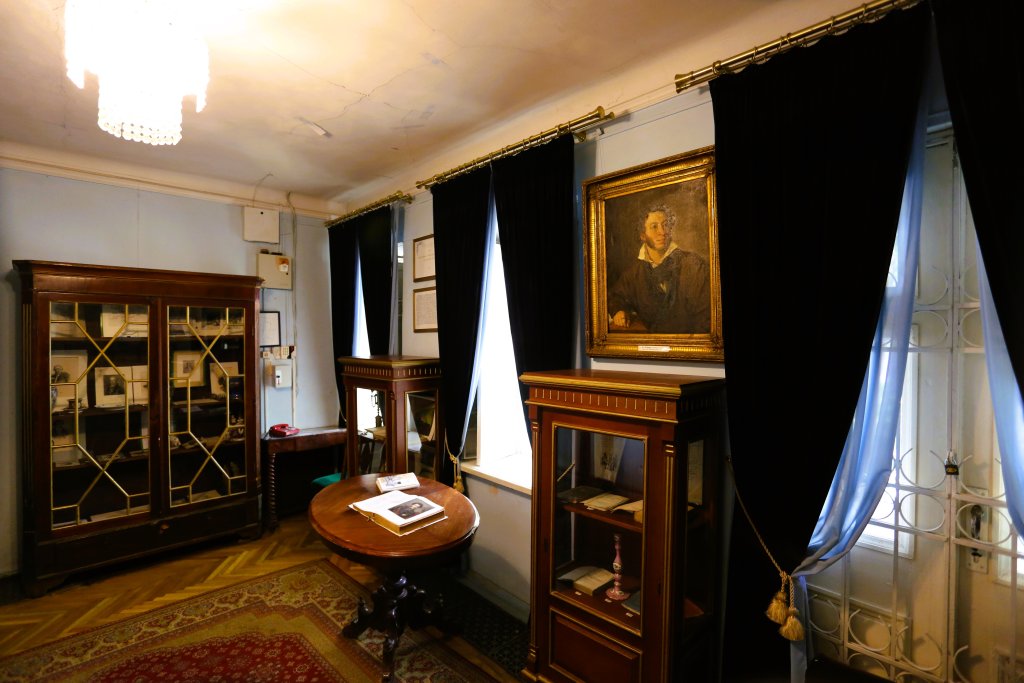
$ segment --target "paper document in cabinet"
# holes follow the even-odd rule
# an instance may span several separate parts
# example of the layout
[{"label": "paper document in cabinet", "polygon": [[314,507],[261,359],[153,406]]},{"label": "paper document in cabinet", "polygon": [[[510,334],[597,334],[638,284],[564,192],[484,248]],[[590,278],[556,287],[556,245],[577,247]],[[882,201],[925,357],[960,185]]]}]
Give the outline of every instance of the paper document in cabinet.
[{"label": "paper document in cabinet", "polygon": [[630,501],[628,497],[612,493],[603,493],[585,500],[581,502],[584,506],[591,509],[606,511],[610,511]]},{"label": "paper document in cabinet", "polygon": [[352,503],[349,507],[396,534],[403,535],[445,519],[444,508],[421,496],[413,496],[397,490]]}]

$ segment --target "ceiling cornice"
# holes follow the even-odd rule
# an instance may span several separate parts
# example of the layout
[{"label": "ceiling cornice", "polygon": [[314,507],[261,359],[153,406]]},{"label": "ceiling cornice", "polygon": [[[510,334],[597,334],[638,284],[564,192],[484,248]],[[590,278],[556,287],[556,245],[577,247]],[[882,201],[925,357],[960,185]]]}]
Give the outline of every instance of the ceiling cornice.
[{"label": "ceiling cornice", "polygon": [[346,212],[348,204],[266,188],[260,188],[256,182],[252,186],[195,175],[184,174],[104,159],[4,141],[0,141],[0,168],[7,168],[102,184],[244,206],[252,206],[286,212],[294,210],[297,214],[328,220]]}]

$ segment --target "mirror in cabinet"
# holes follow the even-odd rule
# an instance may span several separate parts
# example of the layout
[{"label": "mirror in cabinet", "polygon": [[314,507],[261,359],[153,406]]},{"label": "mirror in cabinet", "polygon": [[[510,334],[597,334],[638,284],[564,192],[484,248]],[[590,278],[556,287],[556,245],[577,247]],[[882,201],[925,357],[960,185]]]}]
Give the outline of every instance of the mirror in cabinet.
[{"label": "mirror in cabinet", "polygon": [[51,528],[57,530],[150,511],[150,480],[149,341],[149,306],[142,304],[97,303],[53,300],[49,302],[49,414],[51,481]]},{"label": "mirror in cabinet", "polygon": [[247,490],[245,396],[244,360],[245,356],[245,309],[238,307],[172,305],[167,308],[168,350],[169,354],[167,367],[169,472],[170,503],[172,507],[243,493]]}]

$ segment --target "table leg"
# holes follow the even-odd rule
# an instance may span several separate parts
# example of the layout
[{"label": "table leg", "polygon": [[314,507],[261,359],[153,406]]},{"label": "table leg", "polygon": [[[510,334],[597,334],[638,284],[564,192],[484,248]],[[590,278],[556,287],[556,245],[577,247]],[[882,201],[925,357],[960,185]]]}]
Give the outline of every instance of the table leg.
[{"label": "table leg", "polygon": [[443,601],[440,596],[430,598],[425,590],[418,588],[402,573],[387,577],[371,596],[372,609],[360,598],[358,611],[353,621],[344,627],[342,633],[345,637],[356,638],[368,628],[373,628],[385,634],[382,660],[385,672],[381,681],[388,683],[394,679],[394,652],[407,624],[417,629],[430,624],[441,624]]}]

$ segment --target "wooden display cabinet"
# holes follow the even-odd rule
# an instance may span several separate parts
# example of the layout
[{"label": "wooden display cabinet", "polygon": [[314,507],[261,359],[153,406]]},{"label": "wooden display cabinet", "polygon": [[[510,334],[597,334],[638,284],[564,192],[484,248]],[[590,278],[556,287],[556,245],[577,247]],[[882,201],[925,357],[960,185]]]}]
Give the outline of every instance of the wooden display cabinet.
[{"label": "wooden display cabinet", "polygon": [[72,573],[228,534],[260,534],[258,500],[258,426],[255,326],[260,278],[32,261],[14,261],[21,283],[23,342],[23,534],[21,574],[26,593],[37,596]]},{"label": "wooden display cabinet", "polygon": [[688,682],[713,680],[717,676],[722,583],[720,497],[724,433],[724,380],[611,371],[569,370],[526,373],[520,379],[528,386],[534,457],[531,635],[525,677],[534,681]]},{"label": "wooden display cabinet", "polygon": [[439,396],[441,374],[439,359],[426,357],[395,355],[338,358],[345,390],[346,419],[348,427],[348,438],[346,464],[349,475],[383,471],[392,472],[411,472],[436,479],[440,450],[437,446],[437,439],[442,438],[442,414]]}]

